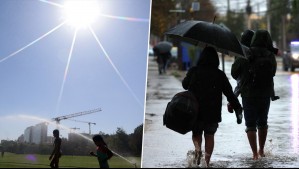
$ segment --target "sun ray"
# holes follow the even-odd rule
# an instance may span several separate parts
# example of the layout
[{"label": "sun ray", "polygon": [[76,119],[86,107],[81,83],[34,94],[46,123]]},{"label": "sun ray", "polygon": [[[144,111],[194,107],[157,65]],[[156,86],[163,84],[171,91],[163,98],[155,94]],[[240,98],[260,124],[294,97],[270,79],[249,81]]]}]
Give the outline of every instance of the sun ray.
[{"label": "sun ray", "polygon": [[12,53],[8,56],[0,60],[0,64],[1,63],[10,58],[21,52],[31,46],[47,36],[52,33],[65,24],[65,22],[62,23],[51,30],[45,34],[38,38],[22,48]]},{"label": "sun ray", "polygon": [[149,21],[149,19],[139,18],[128,17],[118,16],[108,15],[104,14],[100,14],[100,16],[114,19],[129,21],[136,22],[143,22],[148,23]]},{"label": "sun ray", "polygon": [[56,3],[46,0],[38,0],[41,2],[45,3],[58,7],[63,8],[64,6],[60,4]]},{"label": "sun ray", "polygon": [[138,103],[141,108],[143,108],[143,106],[141,102],[131,88],[124,78],[121,74],[120,72],[115,65],[102,45],[99,39],[92,28],[89,25],[89,28],[95,39],[102,50],[103,51],[106,58],[110,63],[113,68],[121,80],[128,89],[134,98]]},{"label": "sun ray", "polygon": [[75,42],[76,41],[77,31],[77,29],[74,34],[74,35],[70,51],[68,58],[67,64],[66,67],[64,74],[62,85],[60,90],[59,97],[57,102],[56,113],[59,114],[61,101],[62,100],[62,96],[64,91],[65,84],[67,77],[70,64],[70,63],[72,56],[73,51]]}]

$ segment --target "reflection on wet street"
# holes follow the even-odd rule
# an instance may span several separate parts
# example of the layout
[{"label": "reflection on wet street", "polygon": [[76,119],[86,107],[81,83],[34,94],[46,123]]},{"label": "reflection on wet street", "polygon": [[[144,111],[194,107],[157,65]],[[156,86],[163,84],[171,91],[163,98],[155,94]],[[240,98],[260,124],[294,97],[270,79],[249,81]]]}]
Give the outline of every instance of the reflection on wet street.
[{"label": "reflection on wet street", "polygon": [[[234,115],[227,112],[226,106],[227,102],[223,96],[222,121],[215,136],[215,146],[211,161],[211,167],[216,168],[275,168],[273,167],[291,168],[299,166],[299,158],[298,160],[299,149],[299,73],[282,72],[280,66],[275,78],[275,89],[276,93],[281,99],[271,103],[269,115],[269,131],[265,149],[266,157],[262,158],[257,161],[252,161],[252,155],[245,131],[245,126],[244,119],[242,124],[238,125]],[[161,167],[165,168],[172,167],[198,167],[190,165],[190,161],[192,161],[192,155],[187,156],[188,152],[193,150],[193,144],[191,138],[191,132],[185,135],[181,135],[170,130],[163,126],[163,115],[167,104],[174,94],[183,90],[181,82],[172,76],[163,75],[159,77],[155,62],[149,61],[146,119],[144,139],[143,160],[143,167]],[[234,88],[237,84],[230,75],[231,66],[233,62],[229,60],[225,64],[226,67],[225,72]],[[205,167],[203,164],[201,167]]]},{"label": "reflection on wet street", "polygon": [[299,76],[298,74],[294,74],[292,75],[291,75],[290,79],[292,87],[292,113],[291,117],[292,121],[292,132],[293,140],[292,142],[294,151],[297,153],[298,153],[298,142],[299,136],[298,131],[299,125]]}]

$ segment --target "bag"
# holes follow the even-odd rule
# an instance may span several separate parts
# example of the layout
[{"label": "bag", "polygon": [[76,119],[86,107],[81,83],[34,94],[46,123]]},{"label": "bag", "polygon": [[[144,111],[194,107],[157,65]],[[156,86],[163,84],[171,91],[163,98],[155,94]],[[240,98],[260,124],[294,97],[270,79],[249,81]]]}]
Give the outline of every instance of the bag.
[{"label": "bag", "polygon": [[181,134],[185,134],[191,131],[192,131],[197,120],[198,108],[198,102],[196,98],[191,91],[185,91],[183,92],[177,93],[168,104],[165,113],[163,117],[163,124],[168,128]]},{"label": "bag", "polygon": [[106,147],[107,148],[106,152],[108,159],[108,160],[112,158],[114,154],[113,153],[110,149]]},{"label": "bag", "polygon": [[249,84],[253,87],[258,88],[262,88],[269,87],[273,86],[273,75],[274,77],[273,70],[273,66],[274,68],[272,57],[274,57],[272,53],[263,54],[262,52],[258,52],[254,50],[251,50],[252,52],[253,57],[251,61],[250,60],[250,66],[249,70],[250,76]]}]

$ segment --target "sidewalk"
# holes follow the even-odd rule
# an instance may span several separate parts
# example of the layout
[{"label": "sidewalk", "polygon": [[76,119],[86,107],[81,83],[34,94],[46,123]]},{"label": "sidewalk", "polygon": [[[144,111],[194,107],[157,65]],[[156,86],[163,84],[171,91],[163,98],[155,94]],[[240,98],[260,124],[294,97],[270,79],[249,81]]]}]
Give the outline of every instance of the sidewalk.
[{"label": "sidewalk", "polygon": [[[225,96],[223,96],[222,115],[222,121],[215,136],[215,146],[211,161],[211,167],[216,168],[233,168],[238,167],[251,168],[258,167],[262,168],[281,167],[293,167],[298,165],[298,138],[298,133],[294,135],[295,130],[291,130],[298,125],[298,117],[294,118],[290,118],[293,111],[290,111],[290,103],[292,102],[291,85],[290,83],[282,83],[289,80],[290,76],[286,74],[282,74],[276,77],[278,83],[276,87],[278,95],[282,96],[282,99],[276,102],[272,102],[269,117],[269,132],[265,150],[268,157],[260,160],[257,162],[252,160],[252,153],[246,136],[244,119],[241,125],[237,125],[235,115],[227,112],[226,106],[227,102]],[[192,134],[191,132],[185,135],[179,134],[163,126],[163,117],[167,104],[176,93],[183,91],[181,83],[178,79],[173,76],[158,74],[157,64],[150,57],[148,69],[148,82],[145,121],[145,127],[143,149],[143,167],[148,168],[152,167],[155,168],[159,167],[166,168],[183,168],[188,167],[187,152],[194,149],[191,138]],[[233,87],[237,85],[230,75],[230,71],[232,62],[226,61],[225,66],[225,71]]]},{"label": "sidewalk", "polygon": [[150,167],[175,167],[173,168],[181,167],[185,167],[185,163],[186,155],[187,151],[193,149],[193,146],[191,140],[191,132],[186,135],[181,135],[166,128],[163,124],[163,115],[165,111],[167,104],[175,94],[183,90],[182,86],[180,81],[173,76],[163,75],[159,75],[157,65],[150,57],[148,71],[148,81],[147,96],[145,120],[145,127],[143,155],[143,167],[147,168]]}]

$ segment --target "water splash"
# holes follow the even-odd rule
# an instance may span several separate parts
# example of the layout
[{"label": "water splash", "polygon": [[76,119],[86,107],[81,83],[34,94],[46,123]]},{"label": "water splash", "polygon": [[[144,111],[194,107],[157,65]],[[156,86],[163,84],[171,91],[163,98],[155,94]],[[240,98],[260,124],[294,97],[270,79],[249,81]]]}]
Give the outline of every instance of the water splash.
[{"label": "water splash", "polygon": [[193,150],[189,150],[187,153],[187,168],[207,168],[207,166],[204,156],[200,159],[200,165],[197,165],[198,159],[195,158],[195,151]]},{"label": "water splash", "polygon": [[198,167],[196,163],[197,161],[195,158],[195,151],[190,150],[190,151],[187,152],[187,160],[186,158],[187,164],[187,168],[197,168]]},{"label": "water splash", "polygon": [[[68,127],[49,120],[44,118],[36,117],[38,116],[24,115],[17,115],[15,116],[9,116],[6,118],[11,118],[16,119],[16,118],[28,120],[33,120],[41,122],[46,122],[48,124],[55,126],[57,126],[62,129],[66,130],[70,130],[72,129]],[[115,155],[119,157],[125,161],[129,163],[136,168],[137,168],[137,163],[135,162],[133,162],[121,155],[112,150],[111,150]],[[75,130],[74,134],[76,134],[87,140],[91,142],[93,142],[94,141],[90,138],[82,134],[78,133]],[[33,156],[29,156],[27,157],[31,157],[27,159],[34,159],[34,157]]]},{"label": "water splash", "polygon": [[295,74],[290,77],[290,78],[292,86],[291,91],[292,89],[292,102],[291,106],[292,110],[291,114],[292,128],[292,135],[293,139],[292,141],[294,152],[297,153],[299,152],[299,131],[299,113],[298,115],[299,109],[299,75]]}]

